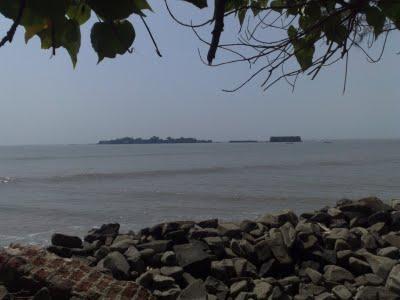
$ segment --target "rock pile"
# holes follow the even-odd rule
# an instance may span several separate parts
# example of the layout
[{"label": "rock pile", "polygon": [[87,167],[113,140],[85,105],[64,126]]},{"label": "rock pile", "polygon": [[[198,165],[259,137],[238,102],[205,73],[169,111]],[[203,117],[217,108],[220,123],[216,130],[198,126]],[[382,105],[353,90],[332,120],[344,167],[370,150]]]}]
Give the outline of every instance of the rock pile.
[{"label": "rock pile", "polygon": [[319,300],[338,299],[400,299],[400,202],[389,205],[376,198],[366,198],[356,201],[340,199],[335,207],[327,207],[311,213],[304,213],[299,216],[290,211],[266,215],[256,220],[245,220],[241,222],[221,222],[215,219],[198,222],[189,221],[163,223],[137,232],[119,233],[119,224],[109,224],[90,231],[82,242],[79,238],[58,234],[54,234],[49,251],[63,257],[75,257],[119,280],[134,281],[151,291],[157,299],[232,299],[236,300],[257,299],[315,299]]}]

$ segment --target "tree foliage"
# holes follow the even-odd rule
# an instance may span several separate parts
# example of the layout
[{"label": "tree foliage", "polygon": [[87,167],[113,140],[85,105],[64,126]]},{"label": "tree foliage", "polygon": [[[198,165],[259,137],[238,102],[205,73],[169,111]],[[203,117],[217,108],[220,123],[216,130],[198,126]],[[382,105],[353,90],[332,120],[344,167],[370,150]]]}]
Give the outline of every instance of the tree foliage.
[{"label": "tree foliage", "polygon": [[[194,9],[210,9],[212,17],[200,24],[184,23],[175,15],[171,6],[181,0],[164,0],[166,7],[172,18],[181,25],[191,28],[197,38],[209,46],[206,63],[215,66],[238,62],[245,62],[255,69],[249,78],[233,90],[241,87],[255,77],[264,74],[262,85],[265,89],[284,78],[293,87],[298,76],[302,74],[308,74],[314,78],[322,68],[343,59],[347,63],[351,48],[359,48],[372,62],[379,61],[381,54],[376,60],[370,56],[370,48],[376,44],[381,46],[383,51],[389,34],[400,29],[400,0],[214,0],[212,5],[206,0],[182,0],[192,4]],[[74,66],[77,62],[78,54],[81,44],[81,27],[93,16],[97,18],[91,29],[91,44],[98,57],[99,62],[105,58],[112,58],[130,52],[135,39],[135,29],[129,18],[139,18],[145,25],[159,55],[161,55],[151,31],[145,20],[146,14],[152,10],[147,0],[0,0],[0,12],[4,17],[14,20],[11,27],[0,43],[0,47],[13,40],[14,34],[19,26],[24,27],[26,43],[34,36],[39,36],[42,49],[51,49],[54,55],[59,47],[67,49]],[[220,40],[226,18],[234,16],[237,18],[238,34],[234,42],[222,44]],[[201,36],[198,28],[212,26],[211,38]],[[224,51],[228,53],[227,60],[214,63],[217,51]]]}]

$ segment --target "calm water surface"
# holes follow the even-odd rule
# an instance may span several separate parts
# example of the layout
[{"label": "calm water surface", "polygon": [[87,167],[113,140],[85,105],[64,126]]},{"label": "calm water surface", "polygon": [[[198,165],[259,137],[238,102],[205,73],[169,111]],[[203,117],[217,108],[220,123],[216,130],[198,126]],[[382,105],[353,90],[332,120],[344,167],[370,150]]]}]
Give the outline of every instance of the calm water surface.
[{"label": "calm water surface", "polygon": [[18,241],[23,242],[46,243],[54,231],[81,235],[92,227],[107,222],[120,222],[125,229],[137,229],[166,220],[216,218],[229,219],[254,218],[263,213],[289,208],[299,212],[313,210],[332,203],[342,197],[356,198],[371,195],[376,195],[386,200],[400,197],[400,141],[335,141],[329,144],[320,142],[306,142],[299,144],[229,144],[225,143],[172,145],[107,145],[29,146],[0,147],[0,245]]}]

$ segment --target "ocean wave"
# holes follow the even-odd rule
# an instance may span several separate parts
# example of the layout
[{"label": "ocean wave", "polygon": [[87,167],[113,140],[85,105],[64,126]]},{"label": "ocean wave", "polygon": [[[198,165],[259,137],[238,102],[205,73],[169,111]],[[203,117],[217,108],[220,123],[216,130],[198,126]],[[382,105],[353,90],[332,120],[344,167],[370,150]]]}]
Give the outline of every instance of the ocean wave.
[{"label": "ocean wave", "polygon": [[11,182],[12,180],[13,182],[13,178],[9,177],[1,177],[0,175],[0,184],[6,184]]}]

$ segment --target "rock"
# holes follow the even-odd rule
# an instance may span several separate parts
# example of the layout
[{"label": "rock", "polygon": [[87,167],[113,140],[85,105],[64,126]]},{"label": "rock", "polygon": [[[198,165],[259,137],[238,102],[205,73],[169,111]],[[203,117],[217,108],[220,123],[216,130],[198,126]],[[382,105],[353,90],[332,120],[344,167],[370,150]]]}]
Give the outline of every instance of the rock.
[{"label": "rock", "polygon": [[172,251],[168,251],[164,253],[163,254],[161,258],[161,263],[164,265],[169,266],[173,266],[177,265],[177,261],[175,253]]},{"label": "rock", "polygon": [[217,228],[218,226],[218,219],[210,219],[208,220],[204,220],[197,223],[197,225],[198,225],[203,228]]},{"label": "rock", "polygon": [[347,300],[352,298],[352,293],[343,285],[337,285],[339,286],[335,286],[332,290],[333,293],[338,299]]},{"label": "rock", "polygon": [[112,272],[113,276],[117,279],[125,279],[129,277],[129,274],[130,266],[127,260],[126,259],[120,252],[114,251],[107,255],[103,260],[103,264],[104,268],[108,269]]},{"label": "rock", "polygon": [[335,244],[334,249],[336,252],[344,250],[348,250],[351,249],[350,245],[345,241],[341,239],[337,239],[339,240],[336,240]]},{"label": "rock", "polygon": [[218,227],[218,232],[219,230],[220,235],[229,237],[230,238],[241,238],[242,232],[240,228],[237,224],[231,223],[220,223]]},{"label": "rock", "polygon": [[154,297],[155,295],[157,299],[162,300],[168,300],[177,299],[181,291],[179,287],[177,286],[175,286],[171,288],[170,289],[161,291],[159,290],[155,290],[153,293]]},{"label": "rock", "polygon": [[140,244],[136,246],[138,250],[151,249],[155,252],[153,253],[159,253],[167,251],[170,247],[171,245],[171,241],[169,240],[156,240],[149,242],[141,244]]},{"label": "rock", "polygon": [[139,251],[140,255],[141,258],[146,261],[150,261],[152,257],[156,254],[154,250],[152,249],[144,249]]},{"label": "rock", "polygon": [[50,292],[52,300],[53,299],[57,299],[64,300],[70,299],[70,296],[72,291],[73,283],[68,279],[66,279],[58,275],[55,275],[50,277],[50,279],[48,279],[48,288]]},{"label": "rock", "polygon": [[323,277],[328,281],[340,283],[346,281],[353,281],[354,277],[352,273],[345,269],[341,267],[334,265],[328,265],[324,267],[324,273]]},{"label": "rock", "polygon": [[386,283],[386,287],[391,291],[399,295],[400,295],[400,264],[399,264],[395,266],[394,266],[388,276]]},{"label": "rock", "polygon": [[286,222],[285,224],[280,227],[280,229],[284,243],[285,244],[287,248],[291,248],[295,241],[296,237],[296,232],[293,226],[290,222]]},{"label": "rock", "polygon": [[354,274],[359,275],[367,273],[369,273],[372,271],[369,264],[366,262],[361,260],[354,257],[350,257],[349,260],[349,268]]},{"label": "rock", "polygon": [[224,248],[225,245],[224,241],[221,237],[207,237],[203,239],[204,241],[218,258],[222,258],[224,256],[225,252]]},{"label": "rock", "polygon": [[358,291],[354,298],[356,300],[375,300],[379,299],[390,300],[398,300],[398,295],[388,290],[383,287],[367,286],[362,286]]},{"label": "rock", "polygon": [[152,285],[154,274],[153,272],[149,271],[147,271],[141,275],[136,279],[136,283],[137,283],[142,286],[148,289],[150,289]]},{"label": "rock", "polygon": [[141,257],[141,254],[138,249],[134,246],[130,246],[124,253],[124,256],[128,258],[126,259],[136,259]]},{"label": "rock", "polygon": [[61,257],[67,258],[71,258],[72,257],[72,253],[71,248],[64,247],[58,246],[50,246],[46,248],[47,250],[48,251],[57,255]]},{"label": "rock", "polygon": [[229,288],[221,281],[211,276],[208,276],[205,282],[205,286],[208,293],[215,295],[216,295],[218,299],[226,299],[226,298],[229,293]]},{"label": "rock", "polygon": [[390,233],[384,236],[383,237],[383,238],[388,244],[397,248],[400,249],[400,235],[394,233]]},{"label": "rock", "polygon": [[297,216],[293,211],[289,210],[283,210],[283,211],[273,214],[267,214],[262,217],[258,219],[259,222],[269,227],[277,227],[281,226],[287,222],[289,222],[294,226],[296,226],[298,222],[298,218]]},{"label": "rock", "polygon": [[[44,287],[35,293],[35,294],[32,300],[50,300],[52,299],[51,296],[49,289],[46,287]],[[0,295],[0,299],[4,299],[1,296],[1,292]]]},{"label": "rock", "polygon": [[153,276],[153,288],[159,290],[163,290],[167,289],[172,288],[175,282],[173,278],[167,276],[156,274]]},{"label": "rock", "polygon": [[257,300],[262,300],[267,299],[268,295],[272,292],[273,286],[269,283],[262,280],[255,280],[254,283],[254,287],[253,292],[255,295]]},{"label": "rock", "polygon": [[339,209],[344,212],[361,212],[370,215],[380,211],[388,211],[391,209],[390,206],[384,203],[379,199],[375,197],[368,197],[370,198],[366,198],[355,201],[350,202],[350,203],[339,206]]},{"label": "rock", "polygon": [[116,223],[117,224],[106,224],[102,225],[99,229],[92,229],[89,233],[85,238],[84,240],[88,242],[92,242],[96,240],[100,240],[104,242],[107,237],[115,238],[118,234],[120,227],[120,225]]},{"label": "rock", "polygon": [[271,258],[272,255],[270,247],[267,241],[266,240],[262,240],[255,245],[254,249],[255,255],[259,263],[260,262],[264,262]]},{"label": "rock", "polygon": [[183,283],[184,281],[184,286],[190,285],[191,284],[197,280],[198,279],[194,278],[191,274],[184,272],[182,275]]},{"label": "rock", "polygon": [[209,254],[205,252],[203,248],[200,244],[189,243],[187,244],[178,245],[174,246],[174,250],[179,265],[187,272],[191,274],[196,277],[205,277],[209,275],[211,260]]},{"label": "rock", "polygon": [[161,267],[160,272],[163,275],[171,277],[175,279],[176,280],[182,276],[183,272],[183,268],[182,268],[178,266],[163,266],[165,267]]},{"label": "rock", "polygon": [[376,240],[372,234],[368,233],[361,235],[361,247],[366,249],[369,250],[374,250],[378,247],[377,244]]},{"label": "rock", "polygon": [[[314,297],[321,294],[326,291],[326,288],[324,286],[318,285],[311,283],[307,284],[301,283],[299,286],[299,294],[302,295],[311,296],[309,297]],[[311,298],[313,299],[315,298]]]},{"label": "rock", "polygon": [[292,259],[289,255],[288,250],[283,240],[282,234],[281,233],[279,229],[274,228],[270,230],[270,236],[266,238],[267,243],[278,262],[282,264],[290,264],[292,263]]},{"label": "rock", "polygon": [[311,268],[306,268],[305,273],[310,279],[314,284],[318,284],[321,280],[322,278],[322,274],[316,270],[315,270]]},{"label": "rock", "polygon": [[115,239],[111,245],[110,248],[111,251],[118,251],[122,253],[126,252],[130,247],[136,245],[134,244],[138,243],[131,238],[127,237],[125,239],[119,240]]},{"label": "rock", "polygon": [[357,251],[357,254],[363,256],[367,261],[371,268],[373,272],[374,273],[382,278],[382,279],[386,280],[387,276],[393,267],[393,266],[397,264],[397,261],[389,258],[380,256],[374,255],[370,253],[364,249],[360,249],[362,250]]},{"label": "rock", "polygon": [[207,293],[206,288],[202,280],[196,280],[185,288],[181,293],[178,299],[179,300],[202,300],[207,299]]},{"label": "rock", "polygon": [[83,246],[82,240],[79,237],[75,236],[65,235],[60,233],[56,233],[52,235],[51,239],[52,245],[57,246],[69,248],[82,248]]},{"label": "rock", "polygon": [[249,284],[247,280],[243,280],[235,282],[230,286],[230,295],[233,297],[237,296],[239,293],[244,291],[245,292],[249,290]]},{"label": "rock", "polygon": [[257,222],[250,220],[243,220],[240,224],[240,226],[239,226],[241,230],[247,233],[249,233],[254,230],[258,228],[257,223]]},{"label": "rock", "polygon": [[6,300],[10,299],[9,296],[10,298],[8,291],[6,287],[0,284],[0,299],[2,300]]},{"label": "rock", "polygon": [[265,277],[269,275],[271,275],[271,271],[273,267],[276,262],[276,260],[272,258],[268,261],[262,264],[259,270],[259,277]]},{"label": "rock", "polygon": [[382,256],[394,259],[399,259],[400,255],[400,253],[399,248],[391,246],[392,247],[388,247],[384,248],[378,250],[377,254],[378,256]]},{"label": "rock", "polygon": [[315,297],[315,300],[334,300],[336,299],[334,295],[333,294],[328,292],[325,292]]},{"label": "rock", "polygon": [[232,259],[223,259],[225,260],[217,261],[212,261],[211,264],[211,275],[223,281],[224,281],[236,276],[236,271],[234,265],[234,263]]},{"label": "rock", "polygon": [[146,265],[144,261],[142,260],[140,256],[134,256],[132,257],[128,257],[127,260],[130,266],[131,271],[135,271],[139,274],[141,274],[146,271]]},{"label": "rock", "polygon": [[372,273],[366,273],[368,274],[361,275],[355,278],[355,285],[358,286],[367,286],[365,285],[373,286],[377,286],[382,285],[384,281],[383,280],[382,278]]},{"label": "rock", "polygon": [[241,277],[249,277],[254,278],[252,277],[257,277],[257,268],[251,263],[247,260],[243,258],[237,258],[233,259],[233,261],[234,267],[236,275],[236,276]]}]

